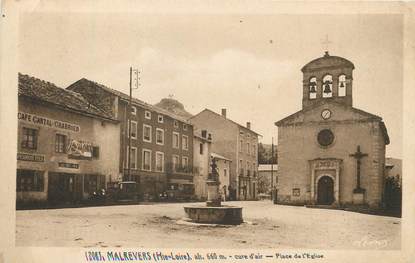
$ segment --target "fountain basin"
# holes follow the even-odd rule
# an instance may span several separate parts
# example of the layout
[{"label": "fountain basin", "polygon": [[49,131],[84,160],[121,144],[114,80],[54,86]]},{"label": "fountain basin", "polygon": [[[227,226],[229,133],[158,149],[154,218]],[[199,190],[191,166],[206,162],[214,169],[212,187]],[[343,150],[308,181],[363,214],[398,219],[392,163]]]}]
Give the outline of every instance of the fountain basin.
[{"label": "fountain basin", "polygon": [[189,206],[184,208],[185,212],[190,219],[194,222],[199,223],[221,224],[234,225],[238,225],[243,223],[242,214],[242,207],[228,206],[211,207],[203,206]]}]

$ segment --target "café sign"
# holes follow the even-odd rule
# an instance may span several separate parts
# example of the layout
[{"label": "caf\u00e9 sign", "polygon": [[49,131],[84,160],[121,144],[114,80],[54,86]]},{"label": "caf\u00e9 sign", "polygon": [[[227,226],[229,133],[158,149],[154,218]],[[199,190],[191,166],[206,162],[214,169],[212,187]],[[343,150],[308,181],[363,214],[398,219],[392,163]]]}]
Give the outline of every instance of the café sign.
[{"label": "caf\u00e9 sign", "polygon": [[56,128],[68,131],[76,132],[80,132],[80,126],[75,124],[70,123],[59,120],[56,120],[41,116],[33,114],[22,112],[18,112],[18,120],[38,125],[46,126],[52,128]]},{"label": "caf\u00e9 sign", "polygon": [[79,159],[92,158],[92,155],[93,147],[92,143],[85,141],[73,139],[72,138],[69,142],[67,150],[68,155],[72,158]]},{"label": "caf\u00e9 sign", "polygon": [[38,162],[44,162],[44,157],[43,155],[39,155],[26,153],[17,153],[17,160],[23,161]]}]

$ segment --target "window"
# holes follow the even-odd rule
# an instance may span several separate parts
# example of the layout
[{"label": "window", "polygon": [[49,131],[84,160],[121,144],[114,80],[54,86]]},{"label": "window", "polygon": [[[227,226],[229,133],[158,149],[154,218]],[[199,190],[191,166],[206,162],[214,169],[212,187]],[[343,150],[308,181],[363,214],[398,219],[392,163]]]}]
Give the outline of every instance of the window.
[{"label": "window", "polygon": [[199,148],[200,146],[199,152],[200,150],[200,155],[203,155],[203,143],[200,143]]},{"label": "window", "polygon": [[227,175],[227,169],[225,167],[224,172],[224,177],[228,176]]},{"label": "window", "polygon": [[342,97],[345,96],[346,96],[346,77],[343,73],[343,75],[340,75],[338,79],[338,96]]},{"label": "window", "polygon": [[84,178],[84,192],[89,193],[93,193],[93,192],[98,190],[98,175],[85,175]]},{"label": "window", "polygon": [[239,160],[239,175],[242,176],[244,175],[244,170],[242,166],[243,166],[243,161],[241,160]]},{"label": "window", "polygon": [[142,162],[142,169],[144,170],[151,171],[151,151],[146,149],[143,149]]},{"label": "window", "polygon": [[255,156],[256,156],[256,145],[254,145],[256,144],[252,145],[252,155]]},{"label": "window", "polygon": [[151,119],[151,112],[146,110],[145,113],[145,118],[147,119]]},{"label": "window", "polygon": [[188,157],[183,156],[182,159],[182,167],[184,170],[188,170],[189,166],[189,161]]},{"label": "window", "polygon": [[179,160],[179,156],[177,155],[173,155],[172,160],[172,165],[173,171],[177,171],[178,170]]},{"label": "window", "polygon": [[179,127],[179,124],[177,120],[174,120],[174,127],[177,128]]},{"label": "window", "polygon": [[294,196],[298,196],[296,197],[300,196],[300,189],[298,188],[293,188],[292,191],[292,195]]},{"label": "window", "polygon": [[160,145],[164,145],[164,131],[165,130],[158,128],[156,130],[156,144]]},{"label": "window", "polygon": [[179,133],[173,132],[173,148],[177,148],[178,149],[180,144],[179,140],[180,136],[179,138]]},{"label": "window", "polygon": [[187,124],[183,124],[183,130],[186,131],[187,131]]},{"label": "window", "polygon": [[158,115],[158,122],[160,123],[164,123],[164,116],[162,115]]},{"label": "window", "polygon": [[163,172],[164,170],[164,153],[162,152],[156,152],[156,171],[159,172]]},{"label": "window", "polygon": [[56,134],[55,141],[55,152],[60,153],[65,153],[66,151],[66,136],[61,134]]},{"label": "window", "polygon": [[131,113],[132,115],[136,115],[137,110],[135,106],[131,106]]},{"label": "window", "polygon": [[[137,139],[137,129],[138,125],[136,121],[132,121],[132,120],[128,122],[127,129],[127,135],[128,133],[127,137],[129,137],[129,133],[131,133],[131,139]],[[129,125],[131,121],[131,129],[130,131]]]},{"label": "window", "polygon": [[[131,164],[131,169],[137,169],[137,148],[135,147],[131,147],[131,160],[130,158]],[[126,168],[128,168],[129,160],[129,146],[127,146],[127,151],[125,165],[126,163]]]},{"label": "window", "polygon": [[240,143],[240,147],[239,151],[242,152],[243,146],[243,141],[241,138]]},{"label": "window", "polygon": [[250,144],[251,143],[247,142],[247,153],[249,156],[250,152]]},{"label": "window", "polygon": [[151,132],[152,128],[151,126],[144,124],[143,125],[143,141],[147,142],[151,142],[152,140]]},{"label": "window", "polygon": [[93,158],[97,158],[98,160],[99,156],[99,146],[94,146],[92,149],[92,156]]},{"label": "window", "polygon": [[323,98],[327,98],[332,97],[332,76],[330,75],[325,75],[323,79]]},{"label": "window", "polygon": [[24,128],[23,129],[23,133],[22,148],[35,149],[37,148],[37,142],[38,132],[36,129]]},{"label": "window", "polygon": [[182,149],[184,150],[188,150],[188,136],[184,135],[182,137]]},{"label": "window", "polygon": [[43,192],[44,188],[44,175],[43,171],[26,170],[18,169],[17,172],[16,190],[19,191],[34,191]]},{"label": "window", "polygon": [[329,129],[322,129],[318,134],[317,139],[318,143],[322,146],[328,146],[332,144],[334,140],[334,136],[333,132]]},{"label": "window", "polygon": [[311,99],[315,99],[317,95],[317,89],[316,91],[317,85],[317,81],[316,77],[312,77],[311,79],[310,77],[309,84],[309,98]]}]

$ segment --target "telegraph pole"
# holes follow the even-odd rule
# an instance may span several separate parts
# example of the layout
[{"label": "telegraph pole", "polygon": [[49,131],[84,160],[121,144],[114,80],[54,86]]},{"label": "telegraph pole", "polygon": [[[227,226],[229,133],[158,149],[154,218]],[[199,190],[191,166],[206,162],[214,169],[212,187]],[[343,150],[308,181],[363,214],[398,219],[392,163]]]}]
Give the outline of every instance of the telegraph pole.
[{"label": "telegraph pole", "polygon": [[130,71],[129,90],[129,97],[128,114],[127,112],[128,120],[128,136],[129,140],[128,153],[128,181],[131,181],[131,120],[132,102],[132,67],[130,67]]},{"label": "telegraph pole", "polygon": [[273,140],[274,138],[272,137],[272,141],[271,158],[271,201],[275,200],[274,199],[274,195],[273,178],[273,164],[274,148],[274,140]]}]

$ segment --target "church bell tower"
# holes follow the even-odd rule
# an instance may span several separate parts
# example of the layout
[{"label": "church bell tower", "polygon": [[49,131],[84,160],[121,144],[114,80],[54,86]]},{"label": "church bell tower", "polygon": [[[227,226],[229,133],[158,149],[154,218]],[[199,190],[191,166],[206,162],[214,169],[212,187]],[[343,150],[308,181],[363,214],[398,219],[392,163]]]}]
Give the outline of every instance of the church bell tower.
[{"label": "church bell tower", "polygon": [[323,57],[318,58],[305,65],[301,70],[303,73],[303,96],[302,105],[304,110],[316,104],[326,101],[333,101],[352,107],[352,87],[353,77],[352,73],[354,69],[353,63],[348,60],[341,57],[329,55],[328,51],[326,51]]}]

